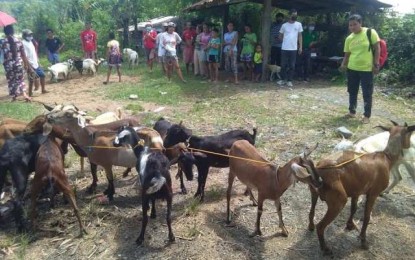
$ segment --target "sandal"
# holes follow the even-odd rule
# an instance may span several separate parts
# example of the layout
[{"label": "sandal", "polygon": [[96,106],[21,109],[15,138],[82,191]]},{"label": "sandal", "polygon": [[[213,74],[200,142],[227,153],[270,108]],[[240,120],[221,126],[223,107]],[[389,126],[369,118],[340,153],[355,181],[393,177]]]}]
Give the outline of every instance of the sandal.
[{"label": "sandal", "polygon": [[370,119],[367,117],[363,117],[361,121],[363,124],[369,124],[370,123]]}]

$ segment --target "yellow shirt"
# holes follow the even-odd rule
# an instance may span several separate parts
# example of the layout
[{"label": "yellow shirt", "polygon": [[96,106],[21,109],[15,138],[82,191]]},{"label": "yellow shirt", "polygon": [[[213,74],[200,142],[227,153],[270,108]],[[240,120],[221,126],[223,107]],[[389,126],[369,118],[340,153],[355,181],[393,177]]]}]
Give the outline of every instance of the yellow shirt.
[{"label": "yellow shirt", "polygon": [[[369,41],[367,36],[367,32],[368,28],[364,27],[363,26],[361,32],[356,34],[352,33],[347,37],[345,41],[344,52],[349,52],[350,56],[348,64],[348,69],[359,71],[372,71],[373,63],[373,56],[372,51],[368,51],[369,45]],[[372,45],[380,41],[379,37],[377,33],[374,29],[371,29],[371,35]]]}]

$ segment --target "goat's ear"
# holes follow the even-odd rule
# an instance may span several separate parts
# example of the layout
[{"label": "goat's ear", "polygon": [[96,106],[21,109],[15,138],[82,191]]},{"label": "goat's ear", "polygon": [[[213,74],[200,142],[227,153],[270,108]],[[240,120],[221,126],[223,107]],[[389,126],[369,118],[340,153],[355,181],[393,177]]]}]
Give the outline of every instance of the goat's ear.
[{"label": "goat's ear", "polygon": [[399,124],[392,120],[390,120],[394,126],[398,126]]},{"label": "goat's ear", "polygon": [[46,110],[51,111],[53,110],[53,107],[45,104],[42,105],[46,108],[44,109],[48,109]]},{"label": "goat's ear", "polygon": [[300,179],[304,179],[310,177],[310,175],[307,170],[306,168],[301,166],[296,163],[293,163],[291,166],[291,168],[294,172],[296,177]]},{"label": "goat's ear", "polygon": [[311,149],[305,148],[303,154],[303,158],[306,159],[312,152],[318,148],[319,143],[315,143],[317,144],[312,148]]},{"label": "goat's ear", "polygon": [[407,129],[408,133],[409,132],[415,131],[415,125],[411,125],[413,126],[408,126]]},{"label": "goat's ear", "polygon": [[391,128],[392,127],[387,127],[380,125],[376,126],[376,127],[380,128],[385,131],[388,131],[389,132]]},{"label": "goat's ear", "polygon": [[183,122],[182,119],[178,125],[181,126],[182,126]]},{"label": "goat's ear", "polygon": [[43,124],[43,135],[45,136],[49,135],[52,131],[53,126],[49,123],[47,122]]},{"label": "goat's ear", "polygon": [[408,125],[406,121],[404,124],[405,127],[408,127]]}]

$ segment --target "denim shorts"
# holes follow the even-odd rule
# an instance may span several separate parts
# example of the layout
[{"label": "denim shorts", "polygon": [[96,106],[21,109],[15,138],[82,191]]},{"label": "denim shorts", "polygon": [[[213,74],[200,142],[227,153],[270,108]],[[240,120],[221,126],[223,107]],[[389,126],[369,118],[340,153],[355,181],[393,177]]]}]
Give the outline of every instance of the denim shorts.
[{"label": "denim shorts", "polygon": [[58,53],[54,53],[48,52],[48,59],[51,64],[54,64],[59,63],[59,55]]}]

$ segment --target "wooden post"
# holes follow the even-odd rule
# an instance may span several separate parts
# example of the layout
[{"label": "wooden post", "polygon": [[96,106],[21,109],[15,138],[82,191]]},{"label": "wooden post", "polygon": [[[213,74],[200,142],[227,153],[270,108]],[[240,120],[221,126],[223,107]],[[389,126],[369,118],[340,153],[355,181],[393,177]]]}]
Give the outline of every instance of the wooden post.
[{"label": "wooden post", "polygon": [[224,70],[225,66],[225,60],[223,52],[223,39],[224,35],[227,30],[227,25],[229,21],[229,5],[225,5],[223,9],[223,19],[222,30],[222,34],[220,35],[222,44],[220,52],[220,68]]},{"label": "wooden post", "polygon": [[272,0],[264,0],[263,3],[262,19],[261,24],[262,24],[261,41],[262,46],[263,62],[263,70],[261,81],[265,81],[267,77],[265,74],[267,65],[268,65],[268,59],[270,52],[270,34],[271,24],[272,4]]}]

